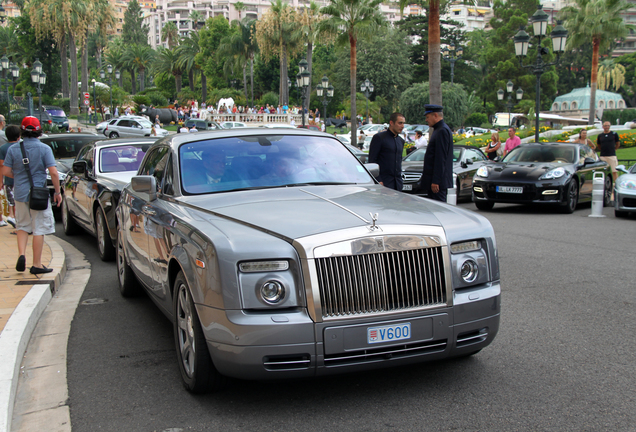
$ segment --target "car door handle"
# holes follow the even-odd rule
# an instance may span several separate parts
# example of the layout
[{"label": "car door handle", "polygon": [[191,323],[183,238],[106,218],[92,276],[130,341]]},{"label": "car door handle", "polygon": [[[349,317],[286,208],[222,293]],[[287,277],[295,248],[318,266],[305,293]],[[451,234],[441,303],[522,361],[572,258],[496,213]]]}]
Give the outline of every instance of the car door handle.
[{"label": "car door handle", "polygon": [[156,211],[152,209],[152,207],[144,205],[143,207],[142,205],[142,211],[146,214],[151,215],[155,215],[156,213]]}]

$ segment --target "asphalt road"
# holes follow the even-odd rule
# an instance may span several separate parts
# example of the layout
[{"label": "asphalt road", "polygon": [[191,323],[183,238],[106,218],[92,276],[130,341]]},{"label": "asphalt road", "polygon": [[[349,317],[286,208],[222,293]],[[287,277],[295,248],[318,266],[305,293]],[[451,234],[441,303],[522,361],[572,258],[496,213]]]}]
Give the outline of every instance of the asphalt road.
[{"label": "asphalt road", "polygon": [[[268,382],[231,381],[229,387],[221,393],[194,397],[182,388],[174,347],[171,324],[146,296],[129,301],[118,294],[115,264],[100,262],[94,239],[87,235],[68,239],[58,225],[58,235],[74,244],[92,264],[92,275],[73,321],[68,348],[68,379],[73,432],[92,431],[426,431],[636,431],[636,387],[633,374],[636,367],[634,258],[636,254],[636,217],[616,220],[611,209],[605,209],[606,218],[588,218],[590,206],[581,207],[572,215],[561,215],[548,210],[527,207],[496,205],[493,211],[483,212],[493,224],[497,235],[503,287],[501,328],[493,344],[471,358],[318,379]],[[460,206],[475,209],[470,202]]]}]

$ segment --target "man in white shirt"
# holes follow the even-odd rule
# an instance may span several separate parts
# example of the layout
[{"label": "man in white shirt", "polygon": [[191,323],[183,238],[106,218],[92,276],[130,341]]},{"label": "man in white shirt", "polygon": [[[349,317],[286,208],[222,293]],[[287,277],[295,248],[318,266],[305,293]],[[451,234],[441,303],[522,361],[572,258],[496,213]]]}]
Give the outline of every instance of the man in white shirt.
[{"label": "man in white shirt", "polygon": [[421,148],[425,148],[428,144],[428,143],[427,139],[423,136],[423,132],[421,130],[417,130],[415,133],[416,137],[414,144],[417,149]]}]

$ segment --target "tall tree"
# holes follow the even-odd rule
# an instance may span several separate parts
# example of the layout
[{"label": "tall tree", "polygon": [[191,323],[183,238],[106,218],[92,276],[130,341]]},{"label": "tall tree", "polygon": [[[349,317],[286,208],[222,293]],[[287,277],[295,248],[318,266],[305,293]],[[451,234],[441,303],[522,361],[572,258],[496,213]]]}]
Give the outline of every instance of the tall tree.
[{"label": "tall tree", "polygon": [[286,2],[282,0],[273,0],[270,9],[264,13],[262,18],[256,24],[255,34],[259,48],[264,60],[268,61],[270,57],[278,57],[280,64],[279,95],[279,104],[287,104],[289,100],[287,79],[288,63],[289,56],[293,57],[298,54],[303,47],[299,42],[298,33],[295,31],[297,27],[296,11]]},{"label": "tall tree", "polygon": [[178,64],[178,60],[179,56],[175,49],[170,49],[163,47],[159,47],[157,50],[157,55],[152,68],[156,76],[164,74],[173,76],[175,80],[175,93],[172,98],[176,98],[177,94],[181,91],[182,81],[182,71]]},{"label": "tall tree", "polygon": [[176,25],[173,21],[168,21],[163,27],[161,31],[161,42],[166,42],[167,41],[169,49],[172,49],[178,45],[180,37],[179,35],[179,31]]},{"label": "tall tree", "polygon": [[[133,44],[127,46],[123,53],[123,58],[121,58],[130,71],[138,71],[140,78],[140,91],[145,90],[145,71],[152,65],[155,55],[155,51],[147,45],[139,44]],[[133,95],[135,92],[135,83],[134,74],[130,74],[133,76]]]},{"label": "tall tree", "polygon": [[605,51],[609,49],[612,42],[629,34],[630,30],[635,30],[635,26],[626,23],[621,14],[633,6],[624,0],[575,0],[576,5],[564,7],[561,11],[561,16],[565,21],[565,26],[568,30],[567,48],[572,49],[591,42],[593,48],[591,74],[590,108],[588,118],[588,124],[593,125],[595,119],[597,79],[599,56],[601,50]]},{"label": "tall tree", "polygon": [[356,128],[357,124],[356,90],[357,86],[356,78],[357,70],[357,42],[360,37],[369,37],[380,26],[385,25],[385,19],[379,7],[381,0],[331,0],[330,4],[322,8],[321,12],[328,17],[320,23],[320,30],[335,36],[337,44],[350,46],[350,88],[351,110],[351,142],[357,142]]},{"label": "tall tree", "polygon": [[219,15],[207,20],[204,28],[199,31],[199,43],[200,51],[199,55],[200,63],[206,76],[209,78],[213,87],[220,88],[225,87],[227,84],[223,74],[223,65],[226,60],[218,55],[218,48],[222,39],[231,33],[230,25],[225,17]]},{"label": "tall tree", "polygon": [[126,44],[148,45],[148,38],[149,26],[143,24],[143,14],[140,6],[138,0],[129,0],[128,7],[124,15],[124,23],[122,29],[122,37]]},{"label": "tall tree", "polygon": [[242,22],[234,21],[232,34],[221,40],[219,47],[219,54],[227,59],[224,66],[224,71],[226,74],[236,68],[242,69],[243,73],[243,84],[246,101],[250,100],[248,96],[247,79],[247,66],[250,65],[250,75],[252,102],[253,106],[253,60],[258,48],[255,40],[251,37],[254,26],[254,21],[246,18]]},{"label": "tall tree", "polygon": [[[311,0],[309,6],[305,8],[298,14],[299,24],[298,30],[301,34],[301,39],[305,41],[307,45],[307,50],[306,59],[308,63],[308,70],[313,78],[313,48],[316,42],[322,34],[319,27],[319,22],[326,18],[320,11],[318,4]],[[306,102],[308,108],[310,105],[310,94],[308,94]]]},{"label": "tall tree", "polygon": [[177,65],[185,72],[188,74],[189,80],[189,87],[191,91],[195,91],[195,82],[194,73],[197,71],[202,71],[201,67],[197,62],[196,56],[200,51],[199,41],[200,37],[198,32],[193,32],[187,37],[182,39],[181,43],[175,50],[178,55]]},{"label": "tall tree", "polygon": [[235,9],[238,13],[239,18],[238,19],[239,23],[242,19],[242,11],[245,10],[246,7],[244,3],[240,1],[238,1],[234,3],[234,7]]}]

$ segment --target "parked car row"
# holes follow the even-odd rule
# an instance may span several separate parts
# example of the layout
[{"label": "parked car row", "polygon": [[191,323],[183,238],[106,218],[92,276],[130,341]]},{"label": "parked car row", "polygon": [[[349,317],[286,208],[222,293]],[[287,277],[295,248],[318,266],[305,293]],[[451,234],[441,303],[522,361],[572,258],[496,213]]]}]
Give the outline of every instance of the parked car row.
[{"label": "parked car row", "polygon": [[184,387],[195,394],[220,387],[225,376],[252,379],[300,378],[401,365],[475,354],[492,342],[498,332],[500,313],[499,267],[493,228],[485,218],[463,209],[410,196],[382,187],[373,177],[379,172],[376,164],[363,165],[348,148],[332,136],[304,129],[244,128],[167,136],[155,142],[146,138],[95,141],[81,149],[63,185],[63,225],[69,235],[79,226],[96,237],[103,260],[115,256],[121,294],[129,298],[144,290],[173,324],[175,347]]}]

